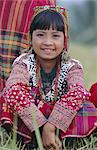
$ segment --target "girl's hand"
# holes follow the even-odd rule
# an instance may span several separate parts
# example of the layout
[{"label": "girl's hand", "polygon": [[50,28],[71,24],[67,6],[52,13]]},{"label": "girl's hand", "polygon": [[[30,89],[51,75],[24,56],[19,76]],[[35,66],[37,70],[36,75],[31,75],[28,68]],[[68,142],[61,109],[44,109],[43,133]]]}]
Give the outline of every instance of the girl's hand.
[{"label": "girl's hand", "polygon": [[57,138],[59,137],[55,135],[55,133],[56,127],[53,125],[49,123],[46,123],[43,128],[42,135],[43,147],[44,145],[45,150],[56,150],[57,147],[59,149],[57,150],[62,150],[62,144],[59,138]]},{"label": "girl's hand", "polygon": [[55,129],[56,129],[54,125],[53,125],[48,122],[44,125],[42,133],[42,137],[43,145],[45,149],[49,149],[51,148],[53,149],[51,150],[56,149],[56,142]]}]

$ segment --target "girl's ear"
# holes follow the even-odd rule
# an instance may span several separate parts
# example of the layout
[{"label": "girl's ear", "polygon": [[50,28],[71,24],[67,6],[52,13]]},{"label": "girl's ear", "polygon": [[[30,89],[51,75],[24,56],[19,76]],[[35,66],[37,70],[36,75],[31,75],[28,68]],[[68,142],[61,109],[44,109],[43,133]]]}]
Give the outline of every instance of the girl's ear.
[{"label": "girl's ear", "polygon": [[27,36],[28,46],[28,48],[32,47],[32,43],[30,31]]}]

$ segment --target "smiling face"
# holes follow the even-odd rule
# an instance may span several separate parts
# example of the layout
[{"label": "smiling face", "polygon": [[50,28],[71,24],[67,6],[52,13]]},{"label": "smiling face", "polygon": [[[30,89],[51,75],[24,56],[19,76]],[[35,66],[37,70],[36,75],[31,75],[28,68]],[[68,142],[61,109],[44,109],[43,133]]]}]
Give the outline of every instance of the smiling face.
[{"label": "smiling face", "polygon": [[49,29],[45,30],[35,29],[37,30],[33,31],[32,36],[32,42],[33,48],[35,52],[40,59],[51,60],[56,59],[61,53],[64,47],[64,33],[60,31],[54,30],[51,28],[48,30]]}]

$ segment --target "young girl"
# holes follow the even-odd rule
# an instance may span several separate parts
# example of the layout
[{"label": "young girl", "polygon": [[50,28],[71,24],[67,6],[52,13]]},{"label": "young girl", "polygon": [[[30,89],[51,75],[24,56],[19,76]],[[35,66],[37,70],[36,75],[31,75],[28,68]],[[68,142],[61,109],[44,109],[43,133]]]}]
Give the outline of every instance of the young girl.
[{"label": "young girl", "polygon": [[[86,91],[84,86],[83,71],[82,65],[76,60],[70,58],[68,54],[68,32],[67,11],[63,8],[52,6],[42,6],[34,8],[34,16],[31,23],[29,34],[30,43],[27,53],[23,54],[15,60],[13,64],[13,68],[3,93],[2,100],[3,105],[2,112],[1,121],[3,126],[5,127],[13,124],[13,117],[16,113],[18,116],[18,132],[22,137],[24,143],[30,147],[32,142],[32,147],[37,147],[38,146],[33,144],[34,127],[31,113],[33,108],[35,114],[37,123],[40,130],[42,139],[43,145],[45,149],[55,149],[57,144],[59,149],[62,149],[62,144],[61,142],[64,137],[84,137],[88,135],[96,128],[95,123],[97,119],[97,112],[94,105],[88,101],[89,97],[89,93]],[[59,129],[59,138],[56,134],[56,129]]]}]

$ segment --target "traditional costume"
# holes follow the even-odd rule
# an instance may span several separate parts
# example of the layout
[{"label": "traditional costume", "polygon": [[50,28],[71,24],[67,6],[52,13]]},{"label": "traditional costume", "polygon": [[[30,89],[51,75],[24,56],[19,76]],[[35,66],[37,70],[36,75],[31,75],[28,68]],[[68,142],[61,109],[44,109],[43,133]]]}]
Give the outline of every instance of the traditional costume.
[{"label": "traditional costume", "polygon": [[[13,124],[13,117],[17,112],[18,118],[18,127],[17,132],[23,136],[25,144],[31,141],[34,129],[35,131],[31,111],[34,110],[37,124],[40,129],[47,121],[54,125],[59,129],[60,134],[61,138],[68,137],[85,137],[91,133],[96,127],[97,117],[97,111],[95,107],[89,100],[89,92],[85,90],[83,76],[83,68],[79,61],[70,58],[66,59],[63,51],[62,54],[57,65],[52,69],[51,73],[47,74],[42,67],[32,49],[27,53],[23,54],[16,59],[13,64],[13,68],[9,78],[6,83],[6,87],[3,92],[2,101],[3,105],[1,118],[2,126],[6,123]],[[65,25],[65,47],[68,51],[67,42],[68,44],[68,33],[67,14],[66,10],[57,6],[56,7],[52,6],[38,7],[35,10],[34,16],[39,13],[46,9],[51,9],[52,11],[56,11],[60,13],[63,17]]]}]

